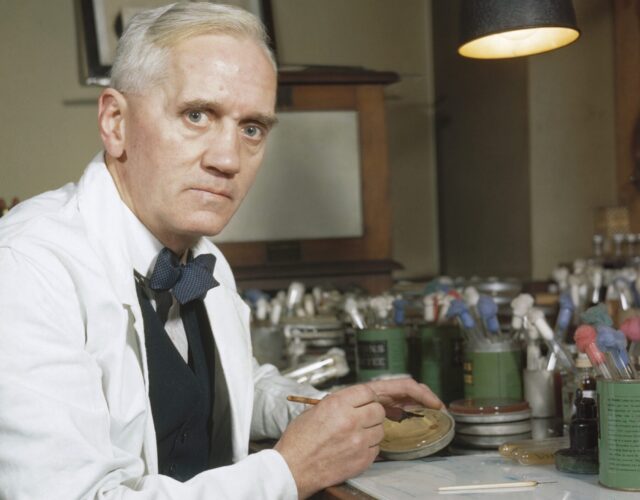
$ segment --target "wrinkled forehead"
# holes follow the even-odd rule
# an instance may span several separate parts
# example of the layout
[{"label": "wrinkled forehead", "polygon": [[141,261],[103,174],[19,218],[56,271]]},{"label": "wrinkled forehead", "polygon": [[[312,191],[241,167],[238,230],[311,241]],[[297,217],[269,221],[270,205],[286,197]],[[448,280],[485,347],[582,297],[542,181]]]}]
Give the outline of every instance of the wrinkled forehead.
[{"label": "wrinkled forehead", "polygon": [[[277,79],[276,73],[268,57],[260,45],[248,37],[241,38],[227,35],[200,35],[181,42],[170,51],[167,77],[166,82],[176,94],[187,94],[191,92],[204,92],[222,96],[233,93],[247,100],[255,100],[260,106],[273,109],[275,105],[275,98]],[[206,96],[187,96],[187,98],[202,98]]]}]

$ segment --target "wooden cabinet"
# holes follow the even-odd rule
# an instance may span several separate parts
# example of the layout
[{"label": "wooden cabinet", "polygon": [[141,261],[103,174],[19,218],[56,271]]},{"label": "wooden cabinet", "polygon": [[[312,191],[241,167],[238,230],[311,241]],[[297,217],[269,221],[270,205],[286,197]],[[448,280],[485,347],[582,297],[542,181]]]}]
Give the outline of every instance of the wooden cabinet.
[{"label": "wooden cabinet", "polygon": [[232,266],[239,286],[243,288],[254,287],[269,289],[283,288],[293,279],[299,279],[310,285],[329,282],[339,285],[357,284],[374,293],[389,287],[391,283],[391,271],[400,266],[391,261],[391,222],[389,192],[389,174],[383,88],[398,79],[395,73],[359,71],[298,71],[279,73],[278,109],[284,111],[304,111],[349,110],[357,112],[359,139],[363,233],[362,237],[313,239],[286,241],[223,243],[219,245]]},{"label": "wooden cabinet", "polygon": [[615,83],[616,89],[616,134],[618,196],[620,204],[625,205],[629,208],[631,231],[640,232],[640,37],[640,0],[614,0]]}]

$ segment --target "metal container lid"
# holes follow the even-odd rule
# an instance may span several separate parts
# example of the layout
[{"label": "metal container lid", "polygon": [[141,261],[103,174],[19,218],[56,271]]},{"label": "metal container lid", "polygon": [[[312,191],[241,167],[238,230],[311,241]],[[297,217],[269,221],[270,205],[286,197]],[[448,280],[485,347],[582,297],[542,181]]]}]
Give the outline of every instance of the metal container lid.
[{"label": "metal container lid", "polygon": [[453,401],[449,406],[449,411],[456,421],[460,423],[497,423],[510,422],[531,419],[531,409],[526,401],[521,401],[516,399],[504,398],[477,398],[475,399],[466,399]]},{"label": "metal container lid", "polygon": [[316,316],[312,317],[296,318],[298,317],[286,318],[282,322],[284,329],[284,334],[287,339],[291,339],[295,337],[313,346],[322,347],[331,347],[342,344],[344,341],[345,334],[343,326],[335,317],[329,316]]},{"label": "metal container lid", "polygon": [[476,423],[466,424],[458,423],[456,431],[459,434],[481,436],[500,436],[527,433],[532,431],[532,424],[530,419],[512,422],[500,423]]},{"label": "metal container lid", "polygon": [[420,407],[406,408],[413,413],[420,413],[425,417],[415,417],[407,418],[398,423],[385,418],[384,425],[385,436],[380,445],[380,455],[391,460],[411,460],[431,455],[445,448],[453,439],[455,432],[455,420],[444,410],[436,410]]},{"label": "metal container lid", "polygon": [[488,340],[480,341],[474,341],[468,342],[470,352],[475,353],[497,353],[508,352],[521,351],[521,347],[517,341],[512,339],[507,340],[492,342]]},{"label": "metal container lid", "polygon": [[286,326],[295,327],[302,330],[326,330],[343,329],[343,324],[335,316],[314,316],[312,317],[289,317],[283,318],[282,323]]}]

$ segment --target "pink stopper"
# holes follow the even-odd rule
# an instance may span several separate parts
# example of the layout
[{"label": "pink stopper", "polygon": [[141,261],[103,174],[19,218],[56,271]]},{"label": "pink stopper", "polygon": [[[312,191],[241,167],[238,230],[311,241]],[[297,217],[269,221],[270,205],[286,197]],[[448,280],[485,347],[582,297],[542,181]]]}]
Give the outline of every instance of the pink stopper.
[{"label": "pink stopper", "polygon": [[605,355],[597,348],[596,341],[597,334],[596,330],[593,326],[584,324],[577,328],[574,336],[576,345],[579,351],[586,353],[593,365],[599,365],[605,362]]},{"label": "pink stopper", "polygon": [[592,325],[583,324],[576,329],[574,337],[575,341],[577,347],[580,352],[585,352],[587,346],[595,342],[597,335],[596,329]]},{"label": "pink stopper", "polygon": [[626,319],[620,326],[620,329],[630,341],[635,342],[640,341],[640,317],[635,316]]}]

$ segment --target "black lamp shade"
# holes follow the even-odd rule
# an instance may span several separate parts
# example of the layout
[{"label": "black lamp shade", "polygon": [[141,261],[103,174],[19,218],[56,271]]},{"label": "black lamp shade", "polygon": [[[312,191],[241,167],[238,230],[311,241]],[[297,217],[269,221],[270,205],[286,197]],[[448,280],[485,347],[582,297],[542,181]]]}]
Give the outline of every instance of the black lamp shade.
[{"label": "black lamp shade", "polygon": [[577,27],[575,13],[571,0],[462,0],[460,32],[460,47],[457,51],[464,56],[478,58],[500,58],[515,57],[549,51],[566,45],[576,40],[580,33]]}]

